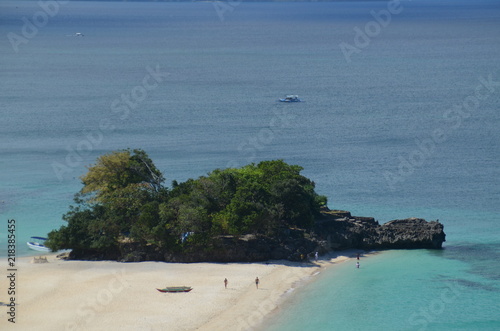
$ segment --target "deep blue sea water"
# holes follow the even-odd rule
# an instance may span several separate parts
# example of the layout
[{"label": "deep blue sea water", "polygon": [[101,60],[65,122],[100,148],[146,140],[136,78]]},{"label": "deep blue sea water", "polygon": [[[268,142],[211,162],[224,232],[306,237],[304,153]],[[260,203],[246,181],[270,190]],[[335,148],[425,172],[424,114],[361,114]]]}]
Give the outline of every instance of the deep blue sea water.
[{"label": "deep blue sea water", "polygon": [[[402,1],[389,17],[382,15],[378,24],[371,12],[382,13],[389,5],[388,1],[312,3],[248,3],[228,2],[217,8],[211,3],[72,2],[60,5],[50,16],[35,1],[0,2],[0,212],[0,256],[7,256],[7,219],[16,219],[17,256],[31,254],[24,244],[31,235],[43,235],[65,223],[61,219],[81,185],[78,177],[103,153],[128,147],[145,149],[169,181],[197,177],[214,169],[279,158],[304,167],[303,173],[315,181],[318,193],[328,195],[330,207],[350,210],[354,215],[373,216],[381,222],[412,216],[441,220],[448,238],[443,251],[390,251],[363,259],[360,270],[347,263],[319,274],[316,281],[297,291],[272,319],[264,323],[264,330],[500,330],[499,277],[500,130],[500,1],[421,1]],[[286,94],[299,94],[304,103],[282,104],[276,100]],[[341,49],[355,50],[346,56]]]}]

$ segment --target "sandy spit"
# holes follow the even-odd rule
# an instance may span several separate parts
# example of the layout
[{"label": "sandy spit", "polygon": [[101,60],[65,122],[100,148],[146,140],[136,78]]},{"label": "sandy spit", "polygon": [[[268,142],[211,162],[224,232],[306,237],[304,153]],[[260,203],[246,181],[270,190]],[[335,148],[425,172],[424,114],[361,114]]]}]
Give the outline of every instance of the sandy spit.
[{"label": "sandy spit", "polygon": [[[46,255],[48,263],[33,263],[33,257],[20,258],[16,261],[15,296],[15,325],[8,321],[10,307],[1,305],[0,329],[5,330],[9,329],[46,331],[67,330],[153,330],[184,331],[188,330],[209,331],[228,331],[251,330],[262,322],[265,316],[280,308],[286,293],[326,267],[339,263],[355,256],[355,251],[345,251],[322,257],[317,261],[306,263],[294,263],[287,261],[272,261],[265,263],[198,263],[188,264],[153,262],[123,263],[107,261],[67,261],[58,259],[55,255]],[[167,286],[190,286],[194,289],[188,293],[160,293],[155,289]],[[9,303],[10,297],[5,289],[10,283],[4,275],[1,285],[0,302]],[[259,288],[254,284],[257,276],[260,280]],[[228,278],[228,287],[224,288],[224,278]]]}]

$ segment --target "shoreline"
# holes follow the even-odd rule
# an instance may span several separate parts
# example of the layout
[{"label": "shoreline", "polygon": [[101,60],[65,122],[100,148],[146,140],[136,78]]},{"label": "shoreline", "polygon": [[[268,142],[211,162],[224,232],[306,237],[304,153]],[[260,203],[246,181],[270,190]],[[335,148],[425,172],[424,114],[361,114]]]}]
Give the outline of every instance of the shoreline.
[{"label": "shoreline", "polygon": [[[259,329],[264,321],[276,312],[295,290],[313,281],[315,276],[326,268],[352,259],[359,250],[348,250],[328,253],[316,262],[271,261],[259,263],[193,263],[189,264],[157,262],[124,263],[111,261],[68,261],[57,259],[55,254],[45,255],[49,263],[31,263],[34,257],[21,257],[17,262],[16,324],[24,328],[43,330],[100,330],[104,329],[143,330],[163,330],[167,327],[169,331],[246,330]],[[194,287],[190,293],[159,293],[156,288],[184,285]],[[9,324],[6,317],[0,320],[0,326]],[[259,289],[255,285],[255,276],[260,278]],[[223,283],[225,277],[229,282],[226,290]],[[1,295],[0,301],[7,302],[7,296]],[[364,257],[373,253],[363,253]]]},{"label": "shoreline", "polygon": [[270,264],[278,262],[283,269],[275,273],[272,284],[277,285],[266,296],[254,297],[247,299],[242,298],[237,305],[215,317],[196,331],[229,330],[243,331],[250,330],[260,330],[267,319],[279,310],[281,305],[286,302],[296,289],[300,288],[313,281],[314,277],[324,270],[324,268],[350,260],[358,250],[344,250],[346,251],[332,252],[323,256],[316,262],[305,263],[285,261],[269,261]]},{"label": "shoreline", "polygon": [[357,249],[352,249],[348,250],[338,251],[331,252],[324,256],[329,258],[318,261],[320,265],[320,269],[299,281],[292,286],[289,291],[283,293],[275,308],[266,315],[264,317],[260,323],[251,329],[243,329],[246,330],[263,331],[267,330],[266,322],[272,321],[277,315],[281,309],[286,309],[290,303],[292,297],[296,295],[305,287],[311,284],[316,280],[316,276],[318,276],[325,271],[339,264],[351,261],[355,261],[357,253],[361,253],[360,257],[365,258],[381,253],[381,251],[365,251]]}]

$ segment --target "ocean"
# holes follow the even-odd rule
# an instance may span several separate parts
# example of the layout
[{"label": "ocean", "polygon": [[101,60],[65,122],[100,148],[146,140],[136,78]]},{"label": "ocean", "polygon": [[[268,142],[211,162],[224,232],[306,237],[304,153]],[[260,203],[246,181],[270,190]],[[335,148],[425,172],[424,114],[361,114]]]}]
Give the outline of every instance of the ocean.
[{"label": "ocean", "polygon": [[[319,273],[314,281],[294,291],[275,314],[259,327],[263,330],[500,330],[500,266],[499,206],[500,202],[500,1],[395,1],[249,3],[236,1],[172,3],[154,2],[0,1],[0,219],[0,256],[8,256],[7,220],[15,220],[16,256],[34,255],[24,243],[32,236],[42,236],[64,224],[61,216],[68,211],[74,194],[82,187],[79,178],[99,155],[118,149],[143,148],[170,182],[196,178],[216,168],[225,168],[277,158],[304,167],[303,174],[315,181],[317,193],[328,196],[330,208],[350,210],[353,215],[374,217],[382,223],[397,218],[418,217],[443,222],[447,238],[443,250],[388,251],[362,258],[359,270],[348,262]],[[298,94],[305,102],[288,104],[276,101],[287,94]],[[257,328],[258,320],[247,322]]]}]

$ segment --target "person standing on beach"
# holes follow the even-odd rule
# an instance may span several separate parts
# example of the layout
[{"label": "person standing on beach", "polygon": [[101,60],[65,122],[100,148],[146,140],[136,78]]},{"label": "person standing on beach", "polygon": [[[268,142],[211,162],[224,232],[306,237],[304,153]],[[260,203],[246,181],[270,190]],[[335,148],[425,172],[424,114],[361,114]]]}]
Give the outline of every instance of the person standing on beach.
[{"label": "person standing on beach", "polygon": [[256,277],[255,282],[257,290],[258,289],[259,283],[260,281],[258,277]]},{"label": "person standing on beach", "polygon": [[315,255],[315,261],[318,261],[318,253],[316,250]]},{"label": "person standing on beach", "polygon": [[227,290],[227,287],[228,281],[226,277],[224,280],[225,289],[226,288]]},{"label": "person standing on beach", "polygon": [[360,264],[358,261],[356,264],[357,269],[358,268],[360,268]]}]

